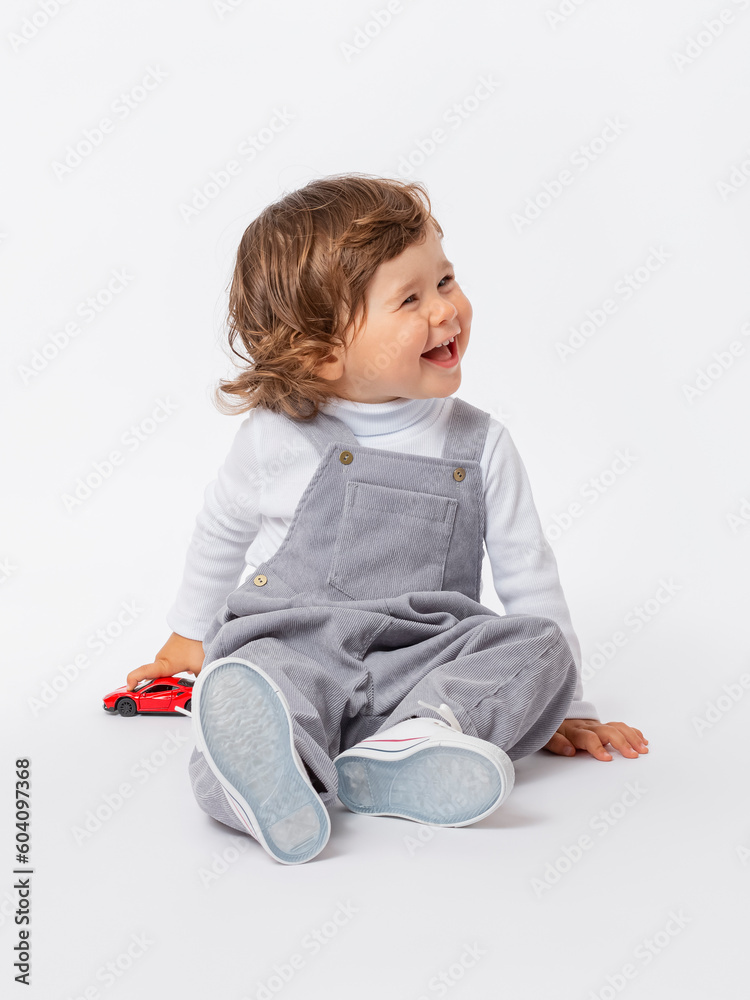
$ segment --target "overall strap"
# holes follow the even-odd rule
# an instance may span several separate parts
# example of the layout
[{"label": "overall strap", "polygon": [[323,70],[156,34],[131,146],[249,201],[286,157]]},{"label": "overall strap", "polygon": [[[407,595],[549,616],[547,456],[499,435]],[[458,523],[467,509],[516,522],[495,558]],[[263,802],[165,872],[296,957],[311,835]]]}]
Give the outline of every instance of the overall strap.
[{"label": "overall strap", "polygon": [[301,433],[309,439],[321,456],[331,441],[342,442],[350,446],[359,446],[358,440],[348,426],[340,419],[320,410],[313,420],[294,419],[285,413],[279,414],[287,420]]},{"label": "overall strap", "polygon": [[483,452],[491,414],[457,397],[453,397],[453,406],[441,457],[454,460],[475,461],[479,462]]}]

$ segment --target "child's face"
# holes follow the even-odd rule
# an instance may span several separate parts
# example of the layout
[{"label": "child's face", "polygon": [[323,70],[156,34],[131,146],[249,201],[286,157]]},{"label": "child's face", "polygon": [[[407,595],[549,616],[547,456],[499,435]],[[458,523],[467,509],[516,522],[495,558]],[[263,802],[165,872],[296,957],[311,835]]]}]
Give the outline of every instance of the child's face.
[{"label": "child's face", "polygon": [[[367,290],[367,321],[352,339],[352,330],[347,331],[347,347],[335,349],[335,359],[322,364],[318,372],[349,398],[363,402],[387,402],[399,397],[416,398],[446,397],[457,391],[461,381],[460,363],[468,345],[473,308],[453,276],[453,267],[445,258],[440,239],[430,226],[425,243],[411,246],[398,256],[378,266]],[[454,342],[436,352],[434,360],[424,357],[431,349],[455,336]]]}]

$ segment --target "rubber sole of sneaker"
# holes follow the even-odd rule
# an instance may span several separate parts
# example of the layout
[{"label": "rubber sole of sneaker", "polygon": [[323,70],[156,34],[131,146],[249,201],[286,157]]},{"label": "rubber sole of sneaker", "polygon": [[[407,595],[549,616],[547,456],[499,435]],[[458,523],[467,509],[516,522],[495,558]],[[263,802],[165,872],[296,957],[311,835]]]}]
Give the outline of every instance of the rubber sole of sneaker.
[{"label": "rubber sole of sneaker", "polygon": [[338,797],[351,810],[358,813],[401,817],[434,826],[462,826],[477,822],[493,812],[509,794],[514,782],[512,764],[497,763],[482,754],[466,748],[446,746],[438,746],[423,749],[399,761],[375,759],[362,755],[338,758],[335,762],[339,779]]},{"label": "rubber sole of sneaker", "polygon": [[236,813],[271,856],[285,865],[307,862],[322,850],[330,836],[330,818],[326,808],[304,772],[304,766],[295,750],[289,705],[277,685],[256,665],[243,660],[227,658],[211,665],[199,674],[193,693],[196,740],[209,765],[225,790]]}]

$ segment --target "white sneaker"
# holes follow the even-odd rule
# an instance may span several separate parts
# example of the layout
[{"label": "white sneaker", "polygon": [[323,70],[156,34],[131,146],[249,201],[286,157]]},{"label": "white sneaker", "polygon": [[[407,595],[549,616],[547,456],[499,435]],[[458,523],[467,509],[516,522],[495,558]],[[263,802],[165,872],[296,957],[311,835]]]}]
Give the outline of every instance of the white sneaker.
[{"label": "white sneaker", "polygon": [[515,773],[512,762],[504,751],[491,743],[463,733],[455,715],[445,703],[436,708],[419,700],[420,705],[438,712],[446,721],[424,717],[410,718],[359,743],[334,758],[339,780],[338,796],[351,811],[359,813],[402,817],[430,825],[456,827],[472,824],[489,815],[507,798],[513,786]]},{"label": "white sneaker", "polygon": [[196,744],[220,783],[231,808],[251,834],[273,858],[287,865],[308,861],[323,849],[330,835],[330,818],[326,808],[313,786],[294,744],[290,708],[281,690],[261,668],[247,660],[232,656],[214,660],[200,671],[192,693],[192,716]]}]

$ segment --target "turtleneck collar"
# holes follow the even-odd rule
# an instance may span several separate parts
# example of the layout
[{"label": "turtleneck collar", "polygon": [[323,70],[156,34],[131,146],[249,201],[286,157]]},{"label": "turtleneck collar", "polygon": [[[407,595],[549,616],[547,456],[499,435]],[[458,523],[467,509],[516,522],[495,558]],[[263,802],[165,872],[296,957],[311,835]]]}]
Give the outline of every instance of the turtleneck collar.
[{"label": "turtleneck collar", "polygon": [[389,402],[373,403],[345,400],[337,398],[330,400],[320,409],[344,421],[357,437],[375,436],[403,431],[420,422],[431,423],[438,408],[442,407],[444,400],[440,398],[415,399],[400,397]]}]

